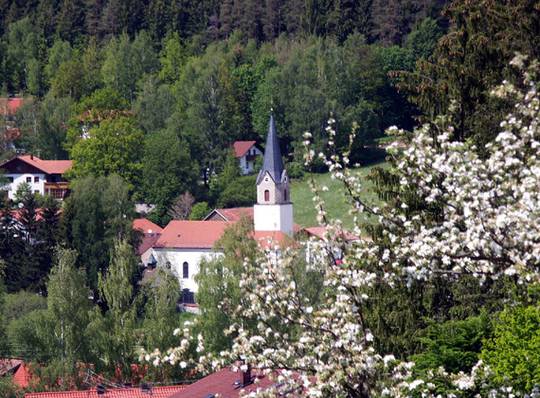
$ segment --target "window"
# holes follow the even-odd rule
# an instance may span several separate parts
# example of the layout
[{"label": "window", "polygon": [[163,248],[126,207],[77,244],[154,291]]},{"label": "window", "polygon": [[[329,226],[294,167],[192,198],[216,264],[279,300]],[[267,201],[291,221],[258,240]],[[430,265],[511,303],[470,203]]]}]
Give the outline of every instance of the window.
[{"label": "window", "polygon": [[32,181],[32,177],[26,177],[26,181],[27,183],[31,183]]},{"label": "window", "polygon": [[288,201],[288,192],[286,188],[284,191],[284,201]]},{"label": "window", "polygon": [[184,279],[188,279],[189,277],[189,266],[187,262],[184,262],[183,265],[183,277]]},{"label": "window", "polygon": [[270,199],[270,195],[269,190],[265,190],[264,193],[264,199],[267,203]]},{"label": "window", "polygon": [[34,190],[34,194],[38,194],[41,192],[38,190]]},{"label": "window", "polygon": [[38,183],[40,179],[39,180],[39,176],[35,176],[34,179],[34,183]]}]

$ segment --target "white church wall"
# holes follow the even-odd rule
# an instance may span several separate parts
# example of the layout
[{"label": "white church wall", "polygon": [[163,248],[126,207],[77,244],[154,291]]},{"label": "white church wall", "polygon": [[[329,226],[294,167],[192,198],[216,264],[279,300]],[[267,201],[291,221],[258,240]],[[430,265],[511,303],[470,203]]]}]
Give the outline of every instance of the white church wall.
[{"label": "white church wall", "polygon": [[[198,290],[198,286],[194,278],[199,271],[199,264],[203,258],[210,259],[215,258],[222,255],[222,253],[216,252],[211,249],[185,249],[163,248],[154,248],[153,251],[154,258],[156,259],[158,267],[167,267],[170,263],[170,268],[180,281],[181,289],[188,289],[191,291],[196,293]],[[183,278],[183,266],[184,262],[188,262],[188,278]]]}]

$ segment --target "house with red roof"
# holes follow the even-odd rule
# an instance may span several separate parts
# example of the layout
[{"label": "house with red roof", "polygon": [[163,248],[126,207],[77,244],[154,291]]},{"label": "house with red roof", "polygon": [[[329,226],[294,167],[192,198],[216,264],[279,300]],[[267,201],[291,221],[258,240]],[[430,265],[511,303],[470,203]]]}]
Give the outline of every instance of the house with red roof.
[{"label": "house with red roof", "polygon": [[183,302],[189,304],[194,302],[194,295],[197,291],[197,284],[194,278],[198,271],[201,260],[215,257],[220,255],[219,251],[215,251],[214,247],[225,231],[232,224],[221,221],[195,221],[173,220],[162,230],[160,235],[153,247],[152,253],[158,266],[170,270],[179,278],[183,294]]},{"label": "house with red roof", "polygon": [[234,208],[227,208],[223,209],[219,208],[212,210],[204,219],[204,221],[217,221],[236,222],[240,221],[242,217],[246,217],[253,220],[253,207],[238,207]]},{"label": "house with red roof", "polygon": [[26,99],[19,97],[0,97],[0,116],[7,117],[11,117],[15,115],[17,111],[24,103]]},{"label": "house with red roof", "polygon": [[142,235],[137,248],[137,254],[140,258],[143,266],[147,267],[149,266],[153,268],[156,262],[154,257],[152,254],[152,249],[155,244],[161,235],[163,229],[156,224],[145,218],[138,218],[133,220],[133,229]]},{"label": "house with red roof", "polygon": [[264,390],[276,385],[276,381],[272,380],[261,372],[255,371],[243,372],[239,371],[237,372],[228,368],[224,368],[201,379],[194,383],[187,386],[182,390],[172,395],[170,398],[208,398],[212,397],[217,398],[237,398],[253,392]]},{"label": "house with red roof", "polygon": [[3,171],[9,182],[4,188],[8,193],[9,199],[14,199],[17,189],[20,184],[25,183],[29,185],[32,192],[44,195],[51,195],[53,198],[61,200],[65,197],[68,191],[68,184],[63,175],[72,167],[72,160],[43,160],[33,155],[21,155],[13,158],[1,164],[0,167]]},{"label": "house with red roof", "polygon": [[235,156],[238,160],[242,175],[252,174],[255,170],[255,162],[258,157],[263,155],[262,151],[256,146],[256,141],[237,141],[233,143],[233,148]]},{"label": "house with red roof", "polygon": [[34,392],[25,394],[25,398],[169,398],[180,392],[186,387],[185,385],[161,386],[142,385],[138,387],[112,388],[106,387],[98,387],[87,390],[46,392]]}]

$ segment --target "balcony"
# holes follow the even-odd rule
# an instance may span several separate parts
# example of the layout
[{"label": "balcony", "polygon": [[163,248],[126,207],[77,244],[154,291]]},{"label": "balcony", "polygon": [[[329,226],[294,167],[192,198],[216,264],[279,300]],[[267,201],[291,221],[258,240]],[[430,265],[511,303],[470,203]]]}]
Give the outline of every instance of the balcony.
[{"label": "balcony", "polygon": [[67,182],[45,182],[44,186],[45,194],[45,195],[49,195],[56,199],[60,200],[64,199],[69,189],[69,186]]}]

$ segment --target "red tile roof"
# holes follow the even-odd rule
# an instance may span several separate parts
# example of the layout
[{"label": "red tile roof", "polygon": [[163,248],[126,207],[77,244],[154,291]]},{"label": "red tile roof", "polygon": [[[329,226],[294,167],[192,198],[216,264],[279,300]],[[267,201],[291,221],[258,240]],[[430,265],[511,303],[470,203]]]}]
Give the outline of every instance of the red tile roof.
[{"label": "red tile roof", "polygon": [[15,385],[21,388],[27,388],[30,384],[31,378],[32,380],[32,375],[28,367],[25,363],[22,363],[17,369],[14,374],[12,380]]},{"label": "red tile roof", "polygon": [[219,398],[239,398],[241,391],[247,393],[255,391],[258,389],[265,389],[276,383],[263,375],[256,372],[252,371],[252,378],[259,377],[258,382],[250,384],[244,388],[235,383],[241,382],[243,375],[239,372],[235,372],[229,369],[224,369],[209,375],[187,387],[183,390],[171,396],[170,398],[205,398],[213,394],[219,394]]},{"label": "red tile roof", "polygon": [[187,221],[173,220],[164,228],[160,237],[154,246],[156,248],[188,248],[211,249],[223,234],[225,230],[230,224],[226,222],[218,221]]},{"label": "red tile roof", "polygon": [[72,160],[43,160],[35,156],[31,155],[22,155],[11,159],[1,164],[0,167],[3,167],[15,159],[19,159],[32,166],[42,171],[46,174],[63,174],[72,167]]},{"label": "red tile roof", "polygon": [[67,171],[72,167],[72,160],[42,160],[35,156],[29,155],[18,156],[19,158],[28,163],[41,170],[42,170],[48,174],[63,174]]},{"label": "red tile roof", "polygon": [[234,150],[236,159],[237,158],[239,158],[245,155],[248,151],[250,149],[256,144],[256,141],[235,141],[233,145]]},{"label": "red tile roof", "polygon": [[151,233],[161,233],[163,229],[159,226],[156,224],[145,218],[138,218],[133,220],[133,228],[142,232],[146,234]]},{"label": "red tile roof", "polygon": [[64,391],[52,392],[30,393],[25,393],[25,398],[169,398],[187,387],[184,385],[178,385],[176,386],[157,386],[152,388],[152,394],[143,393],[140,388],[121,388],[107,389],[105,394],[101,395],[98,395],[95,389],[79,391]]},{"label": "red tile roof", "polygon": [[[322,226],[319,226],[315,227],[308,227],[303,229],[309,236],[313,236],[318,238],[322,240],[325,240],[326,227]],[[343,231],[343,238],[347,241],[354,241],[359,239],[357,236],[349,232],[345,231]]]},{"label": "red tile roof", "polygon": [[24,101],[24,99],[19,97],[7,98],[3,97],[5,98],[0,98],[0,114],[3,115],[11,115],[15,114],[18,109],[23,105]]},{"label": "red tile roof", "polygon": [[292,243],[292,238],[283,232],[281,231],[253,231],[253,237],[258,244],[260,248],[265,249],[272,249],[276,246],[283,246],[288,244],[289,242]]},{"label": "red tile roof", "polygon": [[223,221],[236,222],[240,220],[244,216],[253,219],[253,213],[254,215],[253,207],[236,207],[238,208],[215,209],[204,218],[207,220],[213,216],[218,215]]}]

